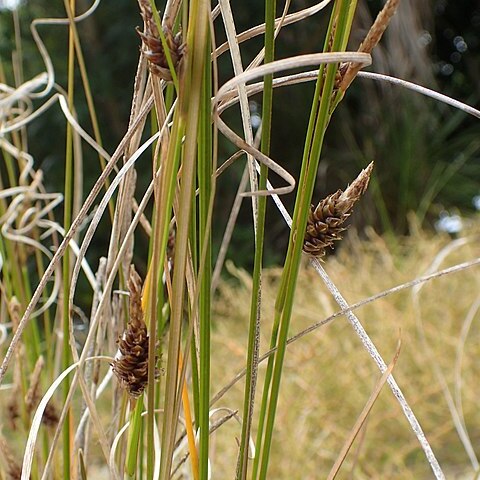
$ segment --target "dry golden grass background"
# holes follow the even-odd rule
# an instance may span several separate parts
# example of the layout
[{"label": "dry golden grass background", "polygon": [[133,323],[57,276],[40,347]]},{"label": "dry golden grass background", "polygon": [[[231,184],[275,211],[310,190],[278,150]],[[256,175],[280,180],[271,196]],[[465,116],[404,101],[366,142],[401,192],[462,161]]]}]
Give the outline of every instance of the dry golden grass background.
[{"label": "dry golden grass background", "polygon": [[[393,373],[415,412],[448,478],[472,478],[472,467],[457,434],[440,384],[433,370],[433,363],[443,374],[453,395],[456,382],[461,381],[462,405],[466,426],[474,447],[480,445],[480,412],[478,408],[480,393],[480,334],[478,312],[474,318],[463,349],[461,379],[455,368],[462,327],[480,294],[478,268],[474,268],[425,283],[419,293],[419,309],[415,308],[411,288],[388,296],[358,309],[356,313],[387,363],[394,357],[399,338],[402,343],[400,356]],[[326,477],[380,376],[379,372],[344,316],[339,318],[289,345],[278,410],[269,479],[314,479]],[[473,231],[465,245],[455,246],[450,238],[419,232],[389,248],[386,241],[372,233],[365,241],[351,234],[336,256],[327,259],[325,268],[350,304],[423,275],[444,248],[447,254],[437,269],[442,269],[480,256],[480,247]],[[431,472],[418,443],[390,389],[385,385],[337,478],[389,478],[408,479],[431,478]],[[250,291],[250,276],[230,265],[231,280],[221,284],[215,305],[215,328],[213,336],[213,379],[215,392],[232,378],[244,365],[247,340]],[[290,335],[336,312],[338,308],[314,270],[306,262],[299,279]],[[236,464],[236,440],[240,435],[240,426],[231,420],[216,431],[212,460],[213,478],[233,478]],[[281,273],[280,269],[269,269],[263,277],[262,353],[267,350],[276,291]],[[216,405],[240,410],[243,400],[243,384],[239,382]],[[423,343],[419,329],[422,323],[428,347]]]},{"label": "dry golden grass background", "polygon": [[[441,371],[453,396],[456,382],[461,381],[463,415],[474,449],[480,445],[480,411],[477,406],[480,395],[480,333],[479,314],[474,308],[480,297],[478,266],[433,280],[424,284],[418,296],[420,309],[416,310],[410,288],[375,301],[358,309],[356,313],[387,363],[393,358],[400,338],[402,343],[400,355],[393,373],[419,420],[448,479],[475,479],[467,455],[457,434],[440,384],[433,371],[432,360],[421,338],[419,327],[420,320],[435,364]],[[287,353],[268,478],[309,480],[326,478],[353,426],[381,375],[345,317],[341,316],[289,345]],[[423,275],[442,252],[447,253],[436,269],[441,269],[480,257],[480,245],[473,226],[460,247],[449,238],[420,231],[389,246],[387,241],[371,232],[368,238],[361,240],[351,230],[335,256],[327,257],[325,268],[350,304]],[[364,426],[355,441],[337,478],[342,479],[429,479],[432,474],[418,443],[389,387],[385,385]],[[212,394],[226,385],[245,364],[251,282],[250,274],[229,263],[230,278],[220,282],[214,305],[214,324],[212,350]],[[291,336],[336,312],[338,308],[315,271],[305,261],[299,279],[291,328]],[[221,426],[213,435],[211,460],[212,478],[234,478],[240,425],[232,419]],[[275,298],[281,273],[279,267],[264,271],[262,297],[263,306],[261,352],[267,351]],[[239,381],[215,406],[240,410],[243,402],[243,382]],[[474,315],[462,352],[461,380],[456,365],[461,333],[470,314]],[[108,473],[103,466],[92,466],[88,478],[105,478]],[[22,444],[16,436],[10,444],[19,461]],[[108,417],[108,400],[104,397],[97,406]],[[6,407],[0,417],[5,430],[7,422]],[[265,368],[265,361],[260,367],[260,386]],[[220,418],[226,411],[220,411],[212,420]],[[257,408],[261,398],[257,393]]]}]

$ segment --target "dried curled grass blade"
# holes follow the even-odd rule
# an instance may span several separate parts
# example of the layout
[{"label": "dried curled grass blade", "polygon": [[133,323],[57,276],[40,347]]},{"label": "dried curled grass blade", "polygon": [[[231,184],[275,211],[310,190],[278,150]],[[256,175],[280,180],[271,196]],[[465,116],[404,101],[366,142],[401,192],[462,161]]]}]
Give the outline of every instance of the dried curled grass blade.
[{"label": "dried curled grass blade", "polygon": [[[480,110],[436,91],[402,79],[395,77],[373,72],[360,71],[356,77],[369,79],[382,82],[387,82],[408,89],[446,104],[463,111],[468,114],[480,119]],[[316,80],[318,76],[318,69],[297,74],[280,77],[274,79],[273,84],[274,88],[303,83]],[[260,92],[263,90],[263,82],[259,82],[247,86],[247,95],[251,96]],[[228,99],[223,101],[220,112],[238,102],[238,98],[232,94]]]},{"label": "dried curled grass blade", "polygon": [[153,105],[153,98],[150,97],[120,143],[86,198],[84,203],[80,211],[73,221],[70,228],[55,253],[52,259],[46,269],[23,315],[19,325],[10,344],[0,367],[0,384],[1,384],[22,334],[33,311],[38,302],[47,283],[58,263],[62,257],[70,241],[73,237],[86,217],[89,210],[104,184],[106,179],[113,170],[116,164],[127,145],[130,139]]},{"label": "dried curled grass blade", "polygon": [[41,115],[58,101],[65,117],[79,136],[84,140],[105,159],[108,161],[111,157],[79,124],[72,113],[69,109],[67,99],[61,93],[56,93],[51,97],[40,107],[31,114],[19,121],[7,122],[5,124],[0,130],[0,134],[10,133],[28,125],[33,120]]},{"label": "dried curled grass blade", "polygon": [[[328,5],[333,0],[323,0],[317,4],[299,11],[286,15],[283,19],[283,16],[275,20],[275,28],[277,28],[281,25],[285,26],[293,24],[316,14]],[[255,37],[261,35],[265,32],[265,23],[251,28],[237,35],[236,39],[239,44]],[[226,41],[215,50],[215,55],[218,57],[224,53],[229,49],[229,45]]]},{"label": "dried curled grass blade", "polygon": [[[15,194],[17,191],[22,192],[27,191],[29,187],[23,186],[29,182],[28,179],[29,175],[32,179],[30,186],[32,189],[36,182],[40,183],[41,179],[36,178],[41,174],[33,169],[34,161],[33,157],[29,154],[19,149],[13,145],[4,138],[0,138],[0,148],[4,150],[14,157],[17,160],[22,160],[24,164],[20,166],[19,183],[21,186],[4,189],[0,192],[1,198]],[[14,191],[15,193],[9,193]]]},{"label": "dried curled grass blade", "polygon": [[[53,25],[68,25],[71,21],[67,18],[39,18],[33,20],[30,26],[33,38],[36,44],[45,66],[46,72],[44,72],[14,89],[10,88],[5,89],[10,93],[0,101],[0,108],[4,108],[17,102],[22,101],[28,103],[29,99],[45,97],[52,89],[55,81],[55,75],[52,61],[47,49],[42,41],[37,29],[38,26]],[[91,6],[83,13],[73,18],[75,23],[79,22],[89,17],[96,9],[100,3],[100,0],[95,0]],[[43,90],[36,92],[35,90],[44,86]]]},{"label": "dried curled grass blade", "polygon": [[[235,76],[240,75],[243,71],[243,67],[239,45],[238,45],[233,13],[230,4],[229,0],[219,0],[219,5],[223,20]],[[250,115],[250,109],[248,103],[248,96],[246,92],[246,85],[243,83],[238,85],[238,95],[239,99],[242,123],[245,141],[249,145],[253,145],[253,132]],[[250,153],[247,157],[247,163],[249,174],[251,191],[258,191],[258,186],[257,177],[255,171],[254,159]],[[252,197],[252,206],[254,221],[254,231],[256,235],[257,223],[257,201],[256,197]]]},{"label": "dried curled grass blade", "polygon": [[229,95],[234,96],[238,85],[246,83],[269,74],[274,74],[286,70],[324,64],[348,62],[352,62],[361,63],[363,67],[370,65],[372,60],[370,55],[366,53],[352,52],[327,52],[323,53],[308,54],[291,57],[269,63],[244,72],[228,81],[218,90],[217,94],[213,100],[215,108],[221,113],[224,109],[223,103],[229,99]]},{"label": "dried curled grass blade", "polygon": [[238,86],[262,76],[293,68],[298,68],[325,63],[335,63],[347,61],[355,61],[365,66],[370,64],[371,60],[370,54],[350,52],[344,53],[326,53],[312,54],[294,57],[276,61],[249,70],[235,77],[224,84],[218,91],[214,99],[214,121],[217,125],[219,129],[227,138],[239,148],[250,154],[259,162],[265,165],[288,183],[288,186],[277,188],[271,191],[267,190],[253,192],[242,194],[246,196],[256,195],[269,196],[273,194],[279,195],[289,193],[295,188],[295,181],[293,176],[277,163],[257,149],[248,144],[224,123],[220,116],[222,110],[222,102],[230,96],[236,90]]},{"label": "dried curled grass blade", "polygon": [[[48,389],[40,401],[33,417],[32,422],[24,451],[21,480],[29,480],[31,472],[35,449],[36,442],[44,413],[48,403],[64,379],[74,370],[79,367],[79,363],[75,363],[71,365],[59,375]],[[111,357],[100,356],[90,358],[87,360],[105,360],[112,361]],[[45,470],[42,476],[45,476],[47,472]]]}]

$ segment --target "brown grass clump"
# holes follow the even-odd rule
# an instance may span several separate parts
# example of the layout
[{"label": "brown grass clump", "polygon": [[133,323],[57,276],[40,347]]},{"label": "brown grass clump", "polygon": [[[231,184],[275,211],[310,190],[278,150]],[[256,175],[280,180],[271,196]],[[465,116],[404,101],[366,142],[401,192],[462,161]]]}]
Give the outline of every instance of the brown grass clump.
[{"label": "brown grass clump", "polygon": [[[387,363],[394,357],[399,337],[402,341],[402,351],[393,373],[417,416],[448,478],[472,478],[457,476],[471,471],[471,465],[456,431],[440,382],[433,371],[435,366],[440,369],[451,392],[459,387],[465,423],[474,447],[480,443],[480,412],[478,408],[478,344],[480,333],[478,322],[473,322],[463,348],[459,337],[467,317],[478,296],[478,268],[472,268],[462,272],[436,279],[424,285],[418,296],[420,308],[416,308],[411,288],[359,308],[356,313]],[[381,374],[344,317],[338,318],[290,345],[287,351],[269,474],[269,478],[315,479],[326,478],[341,448]],[[372,233],[368,241],[360,241],[353,230],[337,254],[330,257],[324,268],[351,304],[422,275],[449,242],[448,238],[419,233],[392,246]],[[430,468],[398,404],[388,388],[384,388],[345,461],[338,478],[407,479],[431,478]],[[219,298],[215,306],[217,318],[214,336],[213,389],[214,393],[243,368],[248,331],[248,301],[251,287],[249,274],[230,268],[235,280],[221,284]],[[299,277],[290,337],[339,310],[314,270],[306,267]],[[230,421],[216,433],[215,452],[212,462],[216,478],[233,478],[236,450],[234,440],[241,429]],[[281,271],[277,268],[266,271],[262,281],[262,353],[268,349],[271,318]],[[440,265],[440,269],[480,256],[480,246],[473,240],[451,252]],[[240,380],[216,405],[236,409],[242,405],[243,384]],[[460,348],[462,353],[461,369],[456,368]],[[260,367],[260,378],[265,373],[265,362]]]}]

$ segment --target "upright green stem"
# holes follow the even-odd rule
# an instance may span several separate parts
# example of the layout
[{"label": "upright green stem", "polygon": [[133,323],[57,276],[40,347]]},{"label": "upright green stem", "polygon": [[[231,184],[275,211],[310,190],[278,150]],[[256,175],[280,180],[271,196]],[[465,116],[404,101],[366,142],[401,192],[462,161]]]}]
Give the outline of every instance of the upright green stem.
[{"label": "upright green stem", "polygon": [[[66,248],[63,260],[63,322],[62,331],[63,335],[62,358],[62,368],[65,369],[70,365],[71,359],[71,355],[69,343],[69,326],[70,320],[69,303],[68,299],[70,287],[70,249]],[[73,185],[73,131],[71,125],[67,121],[66,144],[64,199],[64,223],[63,227],[66,232],[70,228],[72,211],[73,195],[72,187]],[[73,27],[70,25],[69,32],[68,82],[68,104],[70,111],[73,111],[74,89],[74,62],[75,60]],[[63,479],[70,479],[70,422],[68,418],[63,425]],[[64,400],[67,398],[70,387],[70,382],[67,377],[62,384],[62,393]],[[75,0],[71,0],[70,5],[71,11],[75,13]],[[69,411],[68,416],[72,413]]]},{"label": "upright green stem", "polygon": [[200,352],[199,377],[200,381],[199,390],[199,417],[197,421],[200,432],[199,466],[200,480],[208,479],[209,427],[210,373],[210,333],[211,311],[211,279],[212,275],[211,258],[211,244],[210,227],[208,223],[212,184],[212,142],[211,119],[211,102],[212,90],[210,41],[208,41],[204,53],[203,79],[198,143],[199,223],[199,257],[200,261],[199,270],[199,294]]},{"label": "upright green stem", "polygon": [[[242,433],[236,479],[246,479],[248,467],[248,446],[254,407],[256,383],[258,371],[259,340],[261,305],[261,276],[263,261],[266,205],[267,197],[262,196],[258,198],[258,206],[256,224],[256,236],[250,316],[246,379],[244,395]],[[273,91],[273,75],[267,75],[264,80],[262,111],[262,128],[261,151],[268,156],[270,152],[271,126]],[[274,33],[276,0],[265,0],[265,63],[273,62],[274,58]],[[259,190],[265,190],[267,185],[268,169],[263,163],[260,168]],[[260,427],[257,439],[257,454],[261,445],[262,432]],[[252,478],[255,478],[258,465],[258,454],[255,459]]]},{"label": "upright green stem", "polygon": [[[276,331],[279,326],[278,333],[277,349],[273,363],[272,378],[265,424],[265,437],[262,447],[259,479],[266,480],[276,411],[277,406],[289,327],[302,250],[304,234],[308,216],[308,208],[311,202],[322,145],[326,128],[330,119],[333,90],[337,65],[330,64],[324,69],[320,69],[316,92],[321,91],[320,105],[318,111],[313,105],[309,126],[302,165],[302,170],[300,178],[286,260],[282,276],[282,281],[277,298],[275,319],[272,337],[276,336]],[[347,0],[338,0],[335,4],[332,15],[329,31],[333,33],[332,51],[339,51],[346,43],[345,36],[349,35],[349,15],[352,2]],[[309,133],[314,132],[310,142]],[[329,40],[328,36],[326,46]]]},{"label": "upright green stem", "polygon": [[[172,288],[173,293],[168,348],[168,355],[162,437],[162,455],[160,467],[160,479],[167,480],[170,476],[176,428],[178,420],[175,414],[179,400],[178,378],[179,354],[185,285],[185,275],[188,250],[189,225],[192,206],[194,180],[197,152],[198,128],[202,90],[202,81],[204,73],[205,53],[208,43],[208,24],[209,4],[203,0],[192,0],[191,4],[187,37],[187,56],[184,76],[179,88],[178,121],[184,124],[181,131],[185,132],[183,150],[183,156],[178,207],[176,214],[177,227]],[[207,478],[208,464],[200,465],[202,478]],[[181,141],[183,135],[178,137]]]},{"label": "upright green stem", "polygon": [[[176,179],[180,157],[181,143],[184,127],[179,110],[175,112],[166,161],[162,162],[163,172],[157,192],[156,199],[152,255],[150,265],[151,278],[147,316],[150,325],[149,334],[148,400],[147,433],[147,479],[153,478],[154,456],[155,384],[156,349],[156,325],[155,316],[157,312],[157,292],[156,288],[160,277],[159,273],[163,270],[163,260],[166,250],[169,231],[169,224],[172,208],[174,192],[176,185]],[[176,377],[170,381],[172,371],[167,371],[166,388],[166,397],[171,389],[176,390]],[[165,452],[167,437],[162,435],[162,452]],[[161,469],[166,459],[166,453],[162,457]],[[166,412],[164,418],[164,432],[167,419]],[[170,339],[172,334],[172,329],[177,328],[171,324]],[[170,342],[169,344],[169,361],[170,359]]]},{"label": "upright green stem", "polygon": [[141,430],[141,414],[143,410],[143,397],[140,397],[137,402],[134,409],[130,413],[131,428],[129,430],[126,464],[126,472],[129,477],[134,477],[138,461],[138,449]]}]

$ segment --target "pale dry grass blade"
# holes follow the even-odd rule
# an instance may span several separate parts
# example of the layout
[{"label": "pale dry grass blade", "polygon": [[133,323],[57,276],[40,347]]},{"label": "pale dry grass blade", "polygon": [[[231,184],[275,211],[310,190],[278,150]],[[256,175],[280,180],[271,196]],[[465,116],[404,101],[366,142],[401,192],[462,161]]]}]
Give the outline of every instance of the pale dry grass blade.
[{"label": "pale dry grass blade", "polygon": [[411,82],[394,77],[382,74],[371,72],[359,72],[357,77],[366,78],[378,81],[391,83],[395,85],[400,86],[429,97],[446,104],[463,111],[468,114],[480,119],[480,110],[477,109],[457,100],[428,88],[419,85]]},{"label": "pale dry grass blade", "polygon": [[[369,54],[356,52],[329,52],[325,53],[307,54],[287,58],[269,63],[244,72],[244,73],[225,82],[219,90],[214,100],[214,105],[218,110],[219,114],[225,110],[225,103],[235,96],[236,88],[239,84],[246,83],[269,74],[274,74],[286,70],[297,68],[301,68],[315,65],[335,63],[342,63],[350,61],[360,63],[365,67],[371,64],[371,57]],[[313,77],[318,78],[318,69],[315,74],[314,72],[306,72],[305,75],[309,78],[304,81],[312,80]]]},{"label": "pale dry grass blade", "polygon": [[[217,257],[212,277],[212,292],[215,292],[218,284],[228,248],[231,239],[243,198],[242,194],[246,189],[249,176],[248,165],[245,169],[238,187],[234,202],[232,206]],[[258,148],[261,138],[262,125],[260,125],[257,130],[254,141],[255,148]],[[223,166],[229,167],[229,163],[230,158],[217,169],[216,174],[217,176],[224,172]],[[231,157],[233,163],[239,155],[243,155],[243,151],[239,151]],[[257,162],[255,162],[256,171],[260,174],[260,168]]]},{"label": "pale dry grass blade", "polygon": [[81,259],[85,257],[86,252],[90,244],[94,234],[111,199],[115,191],[122,180],[127,174],[141,155],[160,137],[162,132],[160,131],[152,136],[145,142],[141,146],[128,160],[122,167],[114,178],[98,206],[84,236],[74,268],[72,276],[69,299],[71,309],[81,264]]},{"label": "pale dry grass blade", "polygon": [[[61,373],[47,390],[45,394],[42,398],[37,408],[33,418],[24,452],[22,471],[22,480],[26,480],[30,479],[32,464],[34,456],[36,442],[45,409],[48,403],[64,379],[73,371],[78,368],[79,364],[78,363],[74,363]],[[109,362],[113,360],[111,357],[99,356],[89,360],[105,360]],[[47,474],[46,468],[43,477]]]},{"label": "pale dry grass blade", "polygon": [[[223,20],[234,72],[235,76],[239,75],[244,72],[239,45],[237,39],[235,24],[229,0],[219,0],[219,5]],[[246,87],[245,83],[239,83],[237,86],[244,137],[247,144],[253,145],[253,133],[248,102],[248,97],[246,93]],[[256,175],[253,156],[247,153],[247,160],[250,182],[250,187],[251,191],[258,191],[258,186],[257,175]],[[256,236],[257,224],[257,199],[252,196],[252,207],[254,223],[254,231]]]},{"label": "pale dry grass blade", "polygon": [[214,270],[212,277],[212,292],[215,292],[218,285],[229,245],[236,223],[242,202],[243,198],[242,193],[246,190],[249,178],[249,173],[247,168],[245,168],[235,196],[235,199],[231,209],[220,247],[217,257]]},{"label": "pale dry grass blade", "polygon": [[[326,7],[333,0],[323,0],[315,5],[287,15],[282,14],[282,17],[275,20],[275,28],[278,28],[280,25],[285,26],[293,24],[314,15]],[[265,31],[265,24],[261,24],[237,35],[237,43],[242,43],[248,40],[264,33]],[[215,55],[219,56],[228,50],[229,46],[228,41],[216,48]]]},{"label": "pale dry grass blade", "polygon": [[[0,192],[1,198],[11,195],[18,191],[20,193],[27,190],[37,183],[39,184],[41,180],[40,173],[33,170],[34,160],[30,154],[19,149],[13,145],[4,138],[0,138],[0,147],[6,151],[18,161],[20,161],[24,164],[20,166],[19,183],[21,186],[4,189]],[[24,184],[29,184],[28,177],[32,177],[32,182],[29,187]]]},{"label": "pale dry grass blade", "polygon": [[[120,184],[116,201],[108,250],[106,270],[109,272],[113,261],[117,253],[118,246],[122,235],[128,227],[128,223],[131,221],[132,209],[132,204],[136,204],[134,192],[135,192],[136,175],[134,169],[130,169],[123,178]],[[152,95],[152,82],[148,82],[147,74],[146,61],[143,54],[141,54],[137,65],[137,69],[134,82],[134,88],[131,106],[129,122],[129,128],[131,128],[135,120],[140,113],[144,105]],[[124,163],[131,157],[140,146],[142,134],[145,128],[144,122],[137,126],[136,131],[129,141],[125,150]],[[125,256],[125,260],[122,266],[123,274],[124,279],[128,277],[128,271],[133,253],[133,242]]]},{"label": "pale dry grass blade", "polygon": [[394,357],[383,374],[377,382],[368,400],[358,418],[343,446],[326,480],[334,480],[336,477],[352,445],[361,429],[365,423],[369,414],[381,391],[387,380],[388,376],[392,373],[400,354],[401,342],[400,339]]},{"label": "pale dry grass blade", "polygon": [[[88,362],[85,366],[84,375],[86,384],[90,390],[90,394],[96,402],[111,380],[113,373],[110,368],[99,385],[99,373],[100,367],[99,362]],[[90,413],[87,407],[87,401],[82,401],[82,414],[75,433],[74,448],[77,450],[82,449],[84,456],[88,458],[90,447]],[[102,288],[105,282],[106,268],[106,259],[102,257],[99,262],[99,266],[96,275],[97,288],[93,291],[93,295],[90,319],[91,321],[97,310]],[[88,352],[88,357],[93,357],[99,355],[104,345],[105,332],[100,328],[96,328],[97,340],[94,345],[90,346]]]}]

